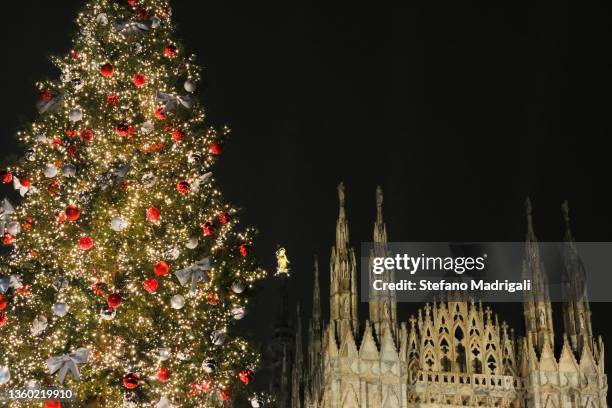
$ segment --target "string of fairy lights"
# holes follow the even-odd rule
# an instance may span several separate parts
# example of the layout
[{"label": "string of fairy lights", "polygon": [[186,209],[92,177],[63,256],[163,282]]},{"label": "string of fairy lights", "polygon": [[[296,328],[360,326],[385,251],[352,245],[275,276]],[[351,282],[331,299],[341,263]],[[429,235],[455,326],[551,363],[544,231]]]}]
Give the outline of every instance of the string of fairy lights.
[{"label": "string of fairy lights", "polygon": [[212,174],[212,165],[222,150],[230,128],[213,129],[205,125],[205,111],[193,96],[202,77],[193,55],[186,54],[182,46],[171,38],[175,30],[167,0],[91,0],[77,18],[79,29],[69,54],[51,59],[60,71],[59,79],[38,82],[40,116],[17,135],[26,148],[23,162],[2,172],[2,181],[13,184],[24,198],[9,216],[21,231],[4,232],[3,242],[13,248],[0,274],[6,283],[0,298],[6,300],[0,332],[4,344],[0,359],[0,388],[42,388],[60,385],[63,365],[67,365],[61,386],[77,391],[80,400],[91,406],[118,407],[198,407],[228,403],[242,395],[252,398],[253,407],[260,403],[250,389],[260,357],[248,341],[232,334],[236,320],[244,318],[254,284],[265,276],[251,255],[254,230],[238,231],[237,210],[225,202]]}]

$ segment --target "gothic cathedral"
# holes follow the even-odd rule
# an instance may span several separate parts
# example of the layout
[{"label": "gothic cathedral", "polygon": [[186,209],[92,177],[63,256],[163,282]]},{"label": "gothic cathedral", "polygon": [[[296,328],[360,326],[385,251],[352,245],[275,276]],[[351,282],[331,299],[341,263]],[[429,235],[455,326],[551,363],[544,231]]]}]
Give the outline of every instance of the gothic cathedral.
[{"label": "gothic cathedral", "polygon": [[[506,323],[501,323],[491,309],[470,301],[457,299],[427,304],[406,322],[399,322],[394,293],[385,293],[369,303],[369,320],[360,321],[358,316],[357,267],[355,251],[349,244],[349,229],[345,211],[345,195],[342,183],[338,188],[340,207],[336,230],[336,242],[331,252],[330,271],[330,316],[328,324],[322,321],[320,305],[319,270],[315,260],[313,308],[308,329],[308,345],[303,349],[299,319],[293,348],[292,379],[285,382],[288,390],[284,404],[296,408],[495,407],[564,408],[606,408],[607,380],[604,370],[604,347],[602,339],[594,337],[591,326],[591,314],[588,301],[582,298],[563,304],[564,332],[562,339],[554,336],[551,304],[546,295],[538,301],[526,301],[523,305],[525,336],[516,338]],[[531,218],[531,207],[528,202],[526,247],[524,265],[536,280],[546,281]],[[579,282],[581,265],[568,224],[565,240],[569,249],[564,256],[567,270]],[[388,239],[382,212],[382,190],[377,191],[377,212],[374,231],[375,248],[383,248]],[[569,225],[568,208],[563,205],[565,220]]]}]

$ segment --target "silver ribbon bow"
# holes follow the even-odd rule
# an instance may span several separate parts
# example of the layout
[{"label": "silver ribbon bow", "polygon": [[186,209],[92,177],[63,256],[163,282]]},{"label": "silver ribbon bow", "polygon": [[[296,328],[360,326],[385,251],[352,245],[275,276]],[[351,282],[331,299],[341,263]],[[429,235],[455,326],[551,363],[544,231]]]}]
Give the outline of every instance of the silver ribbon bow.
[{"label": "silver ribbon bow", "polygon": [[181,105],[190,110],[193,106],[193,99],[189,96],[182,96],[175,94],[165,93],[158,90],[156,96],[157,102],[165,104],[164,111],[167,112],[171,111],[177,108]]},{"label": "silver ribbon bow", "polygon": [[207,257],[186,268],[176,271],[175,275],[178,279],[181,285],[185,285],[191,282],[191,287],[190,292],[195,293],[198,282],[207,282],[209,278],[207,272],[212,269],[211,259]]},{"label": "silver ribbon bow", "polygon": [[7,221],[9,218],[10,217],[7,217],[15,212],[14,208],[8,199],[4,198],[0,204],[0,233],[3,233],[6,226]]},{"label": "silver ribbon bow", "polygon": [[118,24],[116,26],[117,31],[121,33],[126,33],[124,32],[133,33],[138,33],[145,32],[149,31],[149,26],[143,23],[134,21],[126,21]]},{"label": "silver ribbon bow", "polygon": [[49,100],[41,100],[37,102],[37,106],[38,112],[42,114],[56,110],[59,106],[61,101],[62,101],[62,97],[58,96],[59,97],[54,97]]},{"label": "silver ribbon bow", "polygon": [[9,288],[13,288],[16,289],[21,287],[22,286],[21,277],[17,275],[12,275],[9,277],[0,277],[0,293],[6,293],[6,292]]},{"label": "silver ribbon bow", "polygon": [[69,370],[72,373],[75,379],[80,380],[80,373],[78,369],[78,364],[83,364],[88,362],[90,350],[86,348],[81,348],[69,354],[49,358],[46,362],[49,372],[52,375],[56,373],[59,369],[59,375],[58,379],[60,384],[62,385]]}]

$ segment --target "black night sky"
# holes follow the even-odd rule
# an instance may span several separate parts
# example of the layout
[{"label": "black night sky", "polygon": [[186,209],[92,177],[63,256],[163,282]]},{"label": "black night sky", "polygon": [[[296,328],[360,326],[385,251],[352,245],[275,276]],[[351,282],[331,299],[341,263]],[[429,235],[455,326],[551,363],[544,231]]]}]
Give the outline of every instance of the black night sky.
[{"label": "black night sky", "polygon": [[[482,7],[463,3],[450,6],[424,2],[418,7],[389,8],[374,2],[340,0],[332,2],[284,1],[246,2],[174,0],[174,16],[183,42],[199,56],[206,84],[198,95],[208,108],[211,123],[232,125],[233,135],[215,171],[227,199],[245,209],[241,220],[261,230],[256,249],[266,269],[273,271],[276,245],[286,246],[292,265],[291,300],[300,301],[307,312],[311,308],[312,256],[318,252],[322,265],[324,317],[327,309],[328,263],[337,214],[336,185],[343,179],[347,188],[347,207],[353,246],[371,239],[375,210],[375,186],[381,184],[385,192],[385,215],[390,241],[519,241],[525,237],[524,200],[529,195],[534,203],[536,233],[543,242],[563,239],[561,201],[569,199],[575,236],[581,241],[611,241],[612,215],[607,193],[610,188],[610,115],[612,88],[611,5],[604,2],[578,8],[562,1],[554,7]],[[2,157],[18,151],[13,139],[16,129],[35,113],[35,79],[57,75],[46,56],[67,51],[75,28],[73,21],[83,0],[12,2],[12,10],[0,27],[4,54],[0,82],[3,93]],[[248,323],[259,341],[266,341],[279,302],[273,281],[256,297]],[[611,342],[612,331],[606,322],[607,304],[594,304],[594,330]],[[517,322],[517,304],[498,308],[502,318]]]}]

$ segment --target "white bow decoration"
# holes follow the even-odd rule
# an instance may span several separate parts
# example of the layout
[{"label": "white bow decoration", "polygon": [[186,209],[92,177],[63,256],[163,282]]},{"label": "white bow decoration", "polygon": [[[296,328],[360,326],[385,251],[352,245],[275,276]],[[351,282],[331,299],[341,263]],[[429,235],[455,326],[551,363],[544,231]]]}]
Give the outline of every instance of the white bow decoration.
[{"label": "white bow decoration", "polygon": [[15,211],[14,208],[8,199],[4,198],[0,204],[0,233],[3,233],[5,228],[6,228],[7,220],[10,218],[7,216],[14,214]]},{"label": "white bow decoration", "polygon": [[22,284],[21,277],[17,275],[12,275],[9,277],[0,277],[0,293],[6,293],[6,291],[10,288],[16,289],[22,287]]},{"label": "white bow decoration", "polygon": [[42,334],[47,327],[48,326],[48,322],[46,317],[42,315],[38,315],[34,320],[31,327],[31,335],[35,337],[36,337]]},{"label": "white bow decoration", "polygon": [[122,33],[126,32],[133,33],[138,33],[145,32],[149,31],[149,26],[145,24],[140,22],[130,21],[127,21],[117,24],[116,28],[118,32]]},{"label": "white bow decoration", "polygon": [[212,178],[213,174],[212,172],[208,172],[204,174],[195,179],[192,183],[192,192],[195,193],[199,192],[200,189],[202,185],[206,183],[210,178]]},{"label": "white bow decoration", "polygon": [[165,397],[161,397],[159,401],[155,406],[155,408],[174,408],[174,404],[173,406],[170,401],[167,397],[163,396]]},{"label": "white bow decoration", "polygon": [[62,385],[69,370],[72,373],[75,379],[80,380],[80,373],[78,369],[78,364],[83,364],[88,362],[90,350],[86,348],[81,348],[72,353],[47,359],[46,364],[51,375],[55,374],[59,369],[59,375],[58,379],[60,384]]},{"label": "white bow decoration", "polygon": [[181,285],[185,285],[191,282],[191,286],[190,293],[195,293],[198,282],[207,282],[209,278],[207,274],[212,268],[211,259],[207,257],[186,268],[176,271],[175,275],[178,279]]},{"label": "white bow decoration", "polygon": [[173,110],[177,108],[181,105],[190,110],[193,106],[193,99],[189,96],[181,96],[177,94],[164,93],[158,90],[156,96],[157,102],[165,103],[164,112],[168,112]]},{"label": "white bow decoration", "polygon": [[61,97],[54,97],[49,100],[41,100],[37,102],[37,107],[38,111],[42,114],[53,111],[54,110],[59,107],[59,105],[62,99]]}]

